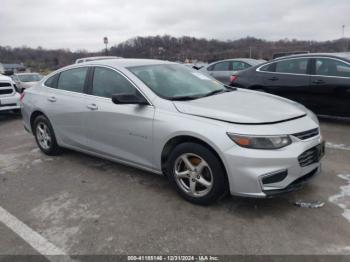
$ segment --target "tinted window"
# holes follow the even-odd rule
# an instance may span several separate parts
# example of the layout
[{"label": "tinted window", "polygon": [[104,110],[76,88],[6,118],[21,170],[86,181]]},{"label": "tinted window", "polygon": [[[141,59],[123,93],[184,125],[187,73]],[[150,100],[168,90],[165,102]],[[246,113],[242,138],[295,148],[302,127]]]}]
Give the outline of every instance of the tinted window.
[{"label": "tinted window", "polygon": [[269,72],[273,72],[275,71],[275,67],[276,63],[271,63],[273,64],[268,64],[260,68],[260,71]]},{"label": "tinted window", "polygon": [[234,71],[238,71],[246,69],[250,67],[250,65],[244,62],[238,61],[233,61],[232,64],[232,70]]},{"label": "tinted window", "polygon": [[345,63],[338,60],[323,58],[318,58],[320,59],[316,59],[316,75],[332,76],[345,77],[350,77],[350,65]]},{"label": "tinted window", "polygon": [[44,85],[48,87],[55,88],[57,87],[57,82],[59,75],[60,74],[56,74],[52,76],[45,81]]},{"label": "tinted window", "polygon": [[221,62],[214,65],[213,70],[214,71],[229,71],[230,63],[231,62],[226,61],[228,62]]},{"label": "tinted window", "polygon": [[136,90],[134,86],[124,77],[118,73],[110,69],[98,67],[96,67],[94,72],[93,87],[92,94],[98,96],[109,98],[111,98],[113,94],[127,93],[128,94],[135,94]]},{"label": "tinted window", "polygon": [[83,67],[81,68],[71,69],[60,73],[60,75],[57,88],[60,89],[74,92],[83,93],[85,80],[87,73],[88,69],[87,67]]},{"label": "tinted window", "polygon": [[276,70],[274,71],[281,73],[285,73],[302,74],[306,74],[307,72],[307,68],[308,60],[307,58],[304,58],[300,59],[295,59],[280,61],[276,63]]}]

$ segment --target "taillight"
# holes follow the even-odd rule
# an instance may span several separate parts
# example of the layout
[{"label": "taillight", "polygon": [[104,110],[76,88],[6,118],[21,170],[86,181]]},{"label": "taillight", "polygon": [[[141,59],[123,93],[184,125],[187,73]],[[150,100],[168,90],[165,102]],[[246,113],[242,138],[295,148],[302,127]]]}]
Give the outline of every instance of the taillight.
[{"label": "taillight", "polygon": [[232,83],[236,81],[238,77],[235,75],[231,75],[230,78],[230,83]]},{"label": "taillight", "polygon": [[22,101],[25,95],[25,93],[23,91],[20,95],[20,101]]}]

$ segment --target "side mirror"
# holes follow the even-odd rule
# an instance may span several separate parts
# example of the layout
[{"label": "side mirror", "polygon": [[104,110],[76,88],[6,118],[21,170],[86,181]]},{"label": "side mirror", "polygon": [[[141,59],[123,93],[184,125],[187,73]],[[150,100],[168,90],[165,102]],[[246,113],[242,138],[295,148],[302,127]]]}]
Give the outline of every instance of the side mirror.
[{"label": "side mirror", "polygon": [[112,98],[113,103],[118,104],[132,104],[145,105],[149,105],[148,101],[142,96],[138,96],[134,94],[114,94],[113,93]]}]

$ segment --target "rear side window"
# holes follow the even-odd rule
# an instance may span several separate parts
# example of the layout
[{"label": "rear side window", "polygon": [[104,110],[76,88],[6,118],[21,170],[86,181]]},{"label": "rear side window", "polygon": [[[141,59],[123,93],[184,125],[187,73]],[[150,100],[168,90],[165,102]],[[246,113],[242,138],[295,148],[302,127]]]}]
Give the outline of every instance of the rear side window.
[{"label": "rear side window", "polygon": [[68,70],[60,73],[60,76],[58,82],[57,88],[63,90],[71,91],[74,92],[83,93],[85,81],[88,69],[87,67],[83,67],[81,68],[77,68]]},{"label": "rear side window", "polygon": [[136,89],[125,77],[113,70],[106,68],[96,67],[94,73],[92,95],[109,98],[111,98],[113,94],[119,94],[123,93],[130,94],[136,94],[138,93]]},{"label": "rear side window", "polygon": [[57,82],[59,75],[60,74],[56,74],[52,76],[45,81],[44,85],[48,87],[55,88],[57,88]]},{"label": "rear side window", "polygon": [[268,64],[264,66],[262,66],[259,70],[259,71],[266,72],[274,72],[275,70],[276,63],[271,63],[273,64]]},{"label": "rear side window", "polygon": [[226,61],[227,62],[222,62],[215,64],[212,70],[213,71],[230,71],[230,62]]},{"label": "rear side window", "polygon": [[231,66],[233,71],[238,71],[246,69],[250,67],[250,65],[244,62],[238,61],[233,61]]},{"label": "rear side window", "polygon": [[320,58],[316,59],[316,75],[330,76],[341,77],[350,77],[350,65],[341,61],[332,59],[324,58]]},{"label": "rear side window", "polygon": [[276,63],[276,68],[275,72],[282,73],[301,74],[306,74],[307,72],[307,70],[308,58],[302,58],[300,59],[296,59],[286,60],[280,61]]}]

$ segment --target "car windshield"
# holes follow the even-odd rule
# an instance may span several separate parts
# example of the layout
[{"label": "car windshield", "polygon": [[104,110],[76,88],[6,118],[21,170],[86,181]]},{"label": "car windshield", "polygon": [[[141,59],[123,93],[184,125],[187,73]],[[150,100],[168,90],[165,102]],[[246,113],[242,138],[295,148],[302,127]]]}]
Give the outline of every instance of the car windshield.
[{"label": "car windshield", "polygon": [[131,67],[127,68],[152,90],[158,95],[163,98],[171,100],[184,99],[194,99],[225,91],[226,89],[224,85],[216,80],[204,74],[181,65],[177,64],[163,64],[159,65],[152,65]]},{"label": "car windshield", "polygon": [[41,78],[39,74],[27,74],[23,75],[17,75],[17,76],[21,82],[36,82],[41,80]]},{"label": "car windshield", "polygon": [[25,75],[17,75],[17,76],[21,82],[36,82],[41,80],[41,79],[40,75],[36,74],[27,74]]}]

